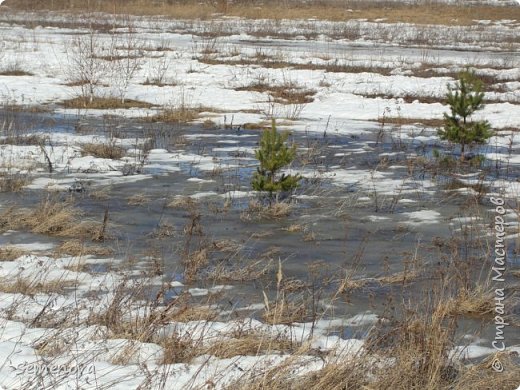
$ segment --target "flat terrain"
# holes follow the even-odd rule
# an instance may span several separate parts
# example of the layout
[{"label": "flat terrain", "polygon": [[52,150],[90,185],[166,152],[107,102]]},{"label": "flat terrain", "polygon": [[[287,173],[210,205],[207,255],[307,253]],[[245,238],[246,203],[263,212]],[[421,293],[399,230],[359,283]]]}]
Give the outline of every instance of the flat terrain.
[{"label": "flat terrain", "polygon": [[[223,4],[174,5],[131,2],[124,10],[118,2],[89,9],[57,0],[28,11],[8,0],[0,13],[0,388],[13,389],[410,389],[515,389],[520,383],[519,352],[520,209],[520,6],[475,5],[358,3],[298,6]],[[447,91],[468,68],[484,83],[485,107],[472,118],[489,120],[494,133],[487,143],[472,147],[462,162],[458,145],[439,139],[438,129],[443,126]],[[301,175],[300,187],[272,202],[251,188],[260,138],[273,120],[296,149],[296,157],[283,173]],[[496,198],[504,199],[505,280],[494,280]],[[504,353],[493,348],[497,314],[506,320]],[[504,312],[496,312],[496,288],[505,288]]]}]

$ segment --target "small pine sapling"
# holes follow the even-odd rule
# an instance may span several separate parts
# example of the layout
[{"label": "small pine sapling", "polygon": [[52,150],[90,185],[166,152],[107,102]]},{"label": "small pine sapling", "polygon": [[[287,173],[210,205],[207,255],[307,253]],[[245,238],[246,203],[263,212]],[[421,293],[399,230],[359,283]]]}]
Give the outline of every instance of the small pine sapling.
[{"label": "small pine sapling", "polygon": [[287,166],[294,160],[296,153],[296,145],[290,147],[286,144],[289,134],[286,132],[280,134],[277,130],[275,121],[273,118],[271,129],[264,130],[260,143],[259,149],[255,151],[255,155],[260,164],[252,179],[252,188],[257,191],[269,192],[271,200],[274,193],[278,194],[283,191],[290,191],[298,187],[301,175],[289,175],[282,173],[280,176],[280,170]]},{"label": "small pine sapling", "polygon": [[474,72],[468,71],[462,71],[460,75],[455,87],[448,86],[448,92],[446,96],[447,102],[450,107],[450,113],[444,113],[444,127],[438,130],[438,134],[441,139],[461,144],[461,161],[465,161],[465,146],[471,147],[475,144],[484,144],[493,134],[488,120],[476,121],[471,120],[471,116],[477,111],[484,107],[484,92],[482,92],[482,81],[475,76]]}]

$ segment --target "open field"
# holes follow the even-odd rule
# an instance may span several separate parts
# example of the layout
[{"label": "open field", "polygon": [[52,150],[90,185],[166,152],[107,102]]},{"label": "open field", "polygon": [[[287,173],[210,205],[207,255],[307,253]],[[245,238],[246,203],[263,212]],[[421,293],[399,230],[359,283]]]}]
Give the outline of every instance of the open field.
[{"label": "open field", "polygon": [[475,2],[469,6],[467,1],[452,2],[446,1],[413,1],[405,3],[399,1],[375,0],[371,1],[349,0],[344,1],[332,0],[303,2],[299,1],[231,1],[223,0],[195,2],[191,1],[167,1],[121,0],[80,2],[69,0],[40,1],[36,0],[7,0],[5,4],[16,9],[26,10],[81,11],[104,12],[137,15],[160,15],[183,19],[209,19],[223,15],[251,19],[314,19],[338,21],[365,19],[371,21],[383,19],[391,23],[401,22],[415,24],[468,25],[474,24],[479,20],[487,20],[520,19],[520,10],[508,6],[514,5],[515,1]]},{"label": "open field", "polygon": [[[490,2],[469,5],[416,1],[411,5],[395,1],[245,2],[110,2],[44,1],[30,2],[7,0],[0,8],[0,389],[404,389],[516,389],[520,384],[520,6]],[[464,145],[441,139],[439,129],[446,129],[450,95],[464,70],[471,70],[482,83],[484,105],[469,120],[488,121],[492,133],[485,142]],[[272,195],[257,189],[254,178],[261,174],[265,131],[275,127],[286,135],[288,161],[278,173],[298,180],[298,185]]]}]

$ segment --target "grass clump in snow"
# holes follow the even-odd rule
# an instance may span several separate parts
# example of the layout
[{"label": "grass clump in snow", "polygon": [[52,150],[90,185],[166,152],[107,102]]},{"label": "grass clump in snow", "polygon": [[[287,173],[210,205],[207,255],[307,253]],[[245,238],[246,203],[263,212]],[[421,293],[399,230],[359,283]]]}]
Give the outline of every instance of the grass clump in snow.
[{"label": "grass clump in snow", "polygon": [[121,109],[142,108],[147,109],[152,107],[153,105],[149,103],[137,100],[127,99],[123,101],[119,98],[115,97],[95,97],[91,100],[88,98],[80,97],[64,100],[62,103],[65,108],[76,109],[98,109],[102,110],[111,109]]},{"label": "grass clump in snow", "polygon": [[490,317],[494,311],[494,289],[482,285],[478,285],[472,288],[462,288],[457,295],[446,302],[448,308],[452,314],[458,314],[473,317]]},{"label": "grass clump in snow", "polygon": [[207,111],[201,107],[197,108],[191,107],[184,105],[177,106],[167,107],[157,114],[147,118],[150,122],[175,123],[187,123],[196,120],[199,116],[200,112]]},{"label": "grass clump in snow", "polygon": [[85,237],[93,239],[97,237],[101,228],[100,224],[95,222],[81,220],[82,212],[69,201],[64,201],[56,197],[49,197],[42,201],[33,209],[19,209],[12,207],[4,211],[0,216],[0,230],[13,230],[28,229],[34,233],[43,234],[54,236],[73,237]]},{"label": "grass clump in snow", "polygon": [[125,154],[125,149],[117,145],[113,142],[109,142],[105,143],[86,143],[81,145],[81,152],[83,156],[92,156],[98,158],[110,159],[117,160],[122,158]]},{"label": "grass clump in snow", "polygon": [[0,261],[12,261],[20,257],[26,253],[25,251],[19,248],[12,246],[5,246],[1,248],[0,249]]},{"label": "grass clump in snow", "polygon": [[27,175],[19,174],[4,173],[0,173],[0,192],[18,192],[22,190],[25,185],[27,185],[28,181]]},{"label": "grass clump in snow", "polygon": [[222,359],[227,359],[238,356],[253,356],[276,353],[293,353],[302,345],[280,335],[273,335],[256,332],[250,332],[243,334],[239,334],[234,338],[227,338],[216,342],[207,349],[206,353]]},{"label": "grass clump in snow", "polygon": [[247,86],[235,88],[238,91],[251,91],[263,93],[268,93],[273,98],[276,103],[285,104],[299,104],[310,103],[314,100],[313,97],[316,93],[316,90],[306,89],[293,82],[288,81],[281,85],[271,85],[266,82],[259,81]]},{"label": "grass clump in snow", "polygon": [[112,254],[113,250],[109,248],[101,246],[95,245],[86,245],[84,241],[77,239],[72,239],[64,242],[57,248],[55,252],[55,256],[60,257],[64,255],[79,256],[89,255],[100,256],[108,256]]},{"label": "grass clump in snow", "polygon": [[293,208],[293,207],[290,203],[283,201],[273,202],[269,205],[265,205],[258,201],[250,201],[247,209],[241,213],[241,219],[244,221],[251,221],[263,219],[268,220],[276,220],[283,219],[289,216]]},{"label": "grass clump in snow", "polygon": [[64,294],[67,288],[71,288],[75,286],[74,281],[58,280],[50,280],[48,281],[35,278],[31,279],[21,277],[14,280],[15,281],[6,278],[0,279],[0,291],[4,293],[17,294],[22,294],[30,296],[33,296],[37,294]]},{"label": "grass clump in snow", "polygon": [[42,145],[46,144],[47,140],[44,136],[37,134],[17,134],[13,135],[10,135],[4,138],[0,139],[0,145],[24,145],[28,146],[32,145],[35,146]]},{"label": "grass clump in snow", "polygon": [[16,60],[10,63],[9,63],[2,68],[0,68],[0,76],[33,76],[34,74],[24,69],[20,61]]}]

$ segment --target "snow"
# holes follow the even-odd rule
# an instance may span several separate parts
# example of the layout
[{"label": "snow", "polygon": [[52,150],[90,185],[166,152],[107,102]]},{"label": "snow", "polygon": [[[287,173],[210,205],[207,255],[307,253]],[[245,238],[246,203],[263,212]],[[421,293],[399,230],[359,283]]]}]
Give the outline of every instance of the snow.
[{"label": "snow", "polygon": [[440,219],[441,215],[439,212],[432,210],[422,210],[420,211],[411,212],[407,213],[403,213],[403,215],[409,218],[409,221],[406,221],[407,224],[414,225],[420,225],[424,223],[432,224],[433,223],[440,223]]},{"label": "snow", "polygon": [[[316,91],[313,101],[303,106],[300,114],[279,124],[280,128],[301,133],[344,135],[354,139],[384,130],[388,132],[392,126],[378,123],[389,117],[421,121],[441,118],[448,108],[439,102],[422,103],[420,97],[442,98],[453,79],[449,74],[463,69],[470,62],[478,67],[478,74],[497,77],[501,90],[487,93],[498,102],[489,103],[476,118],[486,118],[498,131],[483,154],[487,159],[515,166],[520,164],[519,147],[520,135],[508,129],[520,127],[520,74],[517,55],[504,60],[495,36],[502,36],[508,50],[518,49],[517,37],[518,21],[479,21],[479,29],[453,25],[440,30],[434,26],[393,25],[383,20],[372,22],[355,20],[344,23],[316,21],[280,21],[277,31],[295,36],[290,42],[270,37],[257,40],[253,34],[265,27],[266,21],[229,20],[221,26],[232,34],[218,40],[241,51],[235,59],[252,59],[259,47],[247,42],[262,43],[265,55],[281,55],[293,65],[315,64],[317,69],[267,69],[259,65],[241,66],[230,64],[207,65],[194,59],[198,37],[189,34],[208,28],[208,22],[134,18],[139,36],[151,45],[171,40],[176,51],[164,53],[170,64],[167,76],[180,82],[175,86],[156,87],[142,84],[160,57],[147,56],[148,66],[142,66],[129,88],[127,98],[142,100],[155,105],[152,109],[109,110],[80,110],[80,114],[102,119],[105,114],[144,119],[157,113],[160,106],[177,105],[179,98],[194,107],[205,107],[197,123],[210,119],[221,127],[263,123],[270,108],[281,117],[288,116],[296,107],[270,104],[268,93],[235,90],[266,78],[276,86],[288,81]],[[46,388],[69,389],[73,386],[89,389],[100,388],[126,389],[151,388],[163,379],[177,386],[203,387],[214,381],[217,389],[243,376],[245,371],[252,375],[289,361],[298,375],[321,369],[326,362],[310,354],[295,358],[284,351],[223,359],[204,354],[187,363],[163,364],[164,348],[157,343],[124,338],[99,325],[87,325],[87,319],[109,308],[117,287],[125,280],[132,289],[138,282],[127,278],[141,275],[138,267],[125,273],[94,274],[72,270],[79,264],[116,263],[122,259],[107,259],[43,256],[56,245],[35,241],[10,245],[31,253],[9,262],[0,262],[1,282],[29,280],[35,283],[67,283],[74,285],[61,295],[0,293],[0,388],[19,389],[42,369],[64,368],[61,376],[43,375]],[[219,138],[217,148],[195,152],[182,149],[151,149],[142,163],[143,171],[127,172],[130,167],[137,168],[147,137],[137,139],[55,132],[42,134],[36,128],[34,134],[46,136],[45,146],[0,144],[0,170],[11,173],[34,173],[26,190],[66,191],[88,180],[90,187],[145,181],[156,175],[205,174],[257,164],[253,158],[255,147],[241,145],[242,141],[257,141],[258,135],[237,133],[224,135],[212,130],[184,136],[191,141]],[[22,22],[38,21],[38,14],[10,14],[13,24],[0,24],[0,34],[5,44],[0,56],[5,63],[17,60],[34,75],[16,77],[0,76],[0,100],[15,104],[54,104],[69,98],[78,91],[65,85],[64,70],[67,66],[66,45],[71,36],[79,31],[60,27],[28,29]],[[367,311],[349,317],[273,326],[252,318],[224,321],[165,322],[153,330],[163,336],[185,337],[209,345],[217,340],[230,339],[242,331],[283,337],[337,357],[352,358],[363,351],[364,340],[338,337],[333,331],[344,327],[369,329],[381,318]],[[322,179],[336,187],[356,190],[356,202],[371,204],[375,197],[391,198],[408,211],[397,213],[395,219],[415,228],[443,223],[443,215],[437,210],[417,209],[419,201],[413,195],[429,195],[439,186],[433,179],[416,180],[412,175],[399,176],[394,172],[406,168],[397,157],[411,157],[397,152],[380,154],[380,158],[398,159],[387,169],[334,163],[327,171],[307,168],[287,170],[309,179]],[[219,181],[195,176],[184,179],[199,190],[187,195],[194,199],[247,199],[257,194],[243,189],[208,190],[205,185],[216,185]],[[434,128],[400,125],[398,139],[414,145],[435,145],[440,143]],[[83,154],[82,145],[89,143],[118,145],[126,152],[121,159],[106,159]],[[195,298],[235,289],[232,285],[188,286],[174,280],[169,286]],[[335,157],[362,157],[375,153],[375,145],[360,140],[353,148],[329,145]],[[459,360],[479,358],[495,352],[491,348],[475,344],[455,347],[450,353]],[[58,329],[30,326],[41,313],[66,322]],[[497,181],[505,196],[516,200],[520,192],[519,182]],[[51,357],[43,357],[40,348],[49,340],[67,346]],[[358,28],[361,38],[351,41],[333,33],[344,28]],[[430,40],[428,49],[409,46],[410,38],[422,33]],[[328,72],[322,67],[332,65],[365,68],[359,72]],[[124,314],[127,319],[142,318],[146,310],[136,304]],[[475,218],[460,217],[449,220],[454,227],[481,221]],[[262,310],[265,305],[256,302],[236,309],[233,313]],[[394,221],[394,216],[366,214],[367,221],[375,222]],[[433,77],[420,77],[415,74],[424,67],[431,67]],[[162,276],[146,280],[149,286],[164,285]],[[314,29],[322,34],[309,41],[301,37]],[[459,177],[462,183],[477,184],[478,177]],[[61,115],[79,113],[59,106],[55,112]],[[297,195],[300,201],[320,199],[317,195]],[[74,313],[74,327],[65,321],[68,313]],[[62,15],[48,14],[48,20],[62,21]],[[443,39],[450,36],[464,36],[464,42]],[[213,59],[229,59],[223,49]],[[104,45],[110,43],[108,34],[100,34]],[[112,88],[103,86],[100,93],[113,94]],[[7,239],[18,233],[12,231],[2,234]],[[461,188],[460,193],[475,193],[473,189]],[[519,237],[517,233],[506,236],[509,240]],[[48,173],[48,158],[54,173]],[[86,372],[78,377],[77,367]],[[392,69],[381,74],[378,69]]]}]

